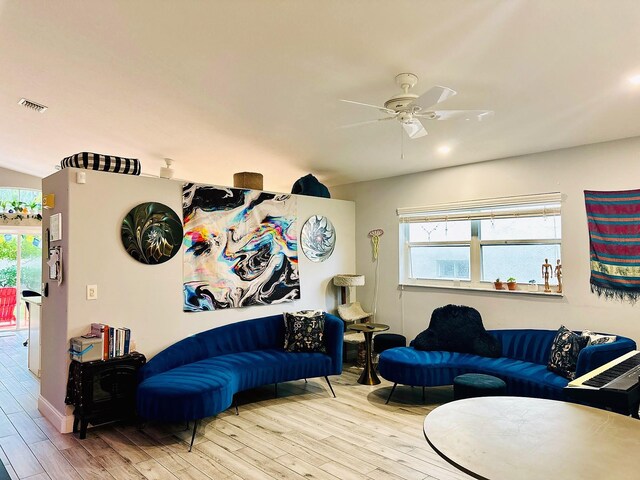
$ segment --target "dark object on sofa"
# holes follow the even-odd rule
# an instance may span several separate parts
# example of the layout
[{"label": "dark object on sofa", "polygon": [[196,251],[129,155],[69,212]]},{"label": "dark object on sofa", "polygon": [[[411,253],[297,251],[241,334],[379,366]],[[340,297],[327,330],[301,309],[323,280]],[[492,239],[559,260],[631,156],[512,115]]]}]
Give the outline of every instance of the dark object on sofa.
[{"label": "dark object on sofa", "polygon": [[327,187],[318,181],[318,180],[313,174],[309,174],[303,177],[302,177],[295,182],[290,193],[302,195],[321,197],[326,198],[330,198],[330,193]]},{"label": "dark object on sofa", "polygon": [[342,371],[342,350],[344,330],[343,321],[337,317],[324,313],[324,344],[327,352],[289,352],[284,349],[285,327],[282,314],[233,323],[196,334],[177,342],[157,354],[141,369],[136,401],[138,414],[142,419],[169,422],[184,422],[195,421],[191,441],[192,447],[199,420],[220,413],[233,405],[235,393],[264,385],[323,376],[335,396],[327,375],[339,375]]},{"label": "dark object on sofa", "polygon": [[506,391],[506,383],[502,380],[494,376],[483,374],[469,373],[455,377],[453,385],[454,400],[458,400],[467,398],[504,395]]},{"label": "dark object on sofa", "polygon": [[449,304],[434,310],[431,317],[429,327],[418,335],[412,344],[417,350],[432,351],[444,351],[464,353],[470,353],[486,357],[496,358],[501,355],[502,347],[499,340],[487,332],[483,325],[480,313],[474,308]]}]

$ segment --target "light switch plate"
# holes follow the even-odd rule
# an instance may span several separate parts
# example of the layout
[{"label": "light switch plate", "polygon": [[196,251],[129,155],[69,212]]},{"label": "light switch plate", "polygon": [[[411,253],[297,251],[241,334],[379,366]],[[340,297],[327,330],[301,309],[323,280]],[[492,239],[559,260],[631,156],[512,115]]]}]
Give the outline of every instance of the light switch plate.
[{"label": "light switch plate", "polygon": [[98,298],[98,294],[97,285],[87,285],[87,289],[86,296],[87,300],[95,300]]}]

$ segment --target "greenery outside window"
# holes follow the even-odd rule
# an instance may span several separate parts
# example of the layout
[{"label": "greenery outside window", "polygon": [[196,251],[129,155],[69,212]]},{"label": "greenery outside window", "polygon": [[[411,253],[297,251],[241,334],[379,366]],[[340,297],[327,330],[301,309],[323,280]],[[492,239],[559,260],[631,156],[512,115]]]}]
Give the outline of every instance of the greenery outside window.
[{"label": "greenery outside window", "polygon": [[398,209],[400,241],[400,285],[453,286],[477,288],[493,288],[492,283],[498,278],[504,281],[513,276],[520,284],[543,283],[541,266],[547,258],[553,266],[561,257],[561,198],[559,193],[493,199],[423,207]]},{"label": "greenery outside window", "polygon": [[42,213],[42,196],[41,191],[37,190],[10,188],[0,188],[0,214],[25,214],[36,215]]}]

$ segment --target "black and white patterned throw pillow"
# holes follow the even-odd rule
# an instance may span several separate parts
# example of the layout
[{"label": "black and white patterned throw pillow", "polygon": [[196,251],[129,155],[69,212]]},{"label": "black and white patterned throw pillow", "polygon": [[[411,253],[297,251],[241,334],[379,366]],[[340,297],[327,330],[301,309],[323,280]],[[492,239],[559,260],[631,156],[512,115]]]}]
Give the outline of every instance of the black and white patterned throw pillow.
[{"label": "black and white patterned throw pillow", "polygon": [[575,379],[575,372],[579,353],[587,344],[589,338],[580,336],[569,330],[565,326],[561,326],[557,332],[551,345],[549,361],[547,368],[552,371],[570,380]]},{"label": "black and white patterned throw pillow", "polygon": [[326,352],[324,341],[324,327],[325,323],[324,312],[320,310],[306,310],[297,312],[284,312],[285,333],[284,347],[286,351],[293,352]]},{"label": "black and white patterned throw pillow", "polygon": [[583,330],[581,334],[582,337],[586,337],[588,339],[587,346],[592,345],[597,345],[611,343],[615,342],[618,336],[612,335],[602,334],[587,330]]}]

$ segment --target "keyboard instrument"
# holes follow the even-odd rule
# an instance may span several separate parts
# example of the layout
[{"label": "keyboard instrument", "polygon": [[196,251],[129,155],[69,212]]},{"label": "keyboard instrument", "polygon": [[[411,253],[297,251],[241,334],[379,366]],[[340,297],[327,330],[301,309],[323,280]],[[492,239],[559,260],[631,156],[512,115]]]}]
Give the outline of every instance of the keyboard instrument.
[{"label": "keyboard instrument", "polygon": [[638,408],[640,401],[640,387],[639,383],[640,369],[640,351],[634,350],[615,359],[570,382],[564,390],[566,396],[568,400],[610,410],[638,418]]}]

